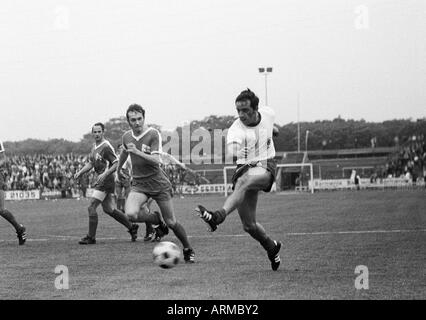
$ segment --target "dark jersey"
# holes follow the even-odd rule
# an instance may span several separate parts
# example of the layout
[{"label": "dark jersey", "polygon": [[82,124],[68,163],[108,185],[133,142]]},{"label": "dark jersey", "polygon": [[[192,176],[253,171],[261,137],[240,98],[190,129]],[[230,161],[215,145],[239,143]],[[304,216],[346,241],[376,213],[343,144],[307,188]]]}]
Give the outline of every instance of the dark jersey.
[{"label": "dark jersey", "polygon": [[[116,162],[118,161],[117,157],[113,148],[109,141],[106,140],[96,147],[96,144],[93,145],[89,160],[92,164],[95,171],[97,175],[101,174],[104,172]],[[114,192],[114,185],[115,187],[114,178],[114,174],[110,174],[105,180],[102,185],[96,185],[95,188],[101,191]]]},{"label": "dark jersey", "polygon": [[93,145],[89,159],[92,164],[95,171],[98,175],[102,173],[118,160],[112,145],[106,140],[99,145],[100,146]]},{"label": "dark jersey", "polygon": [[[123,145],[127,145],[129,143],[135,144],[136,148],[141,151],[147,154],[157,151],[161,151],[162,146],[161,141],[161,136],[159,132],[154,128],[147,128],[140,136],[136,137],[131,130],[125,133],[122,138]],[[132,166],[132,177],[135,179],[142,179],[157,175],[158,174],[163,172],[159,164],[153,164],[147,161],[141,157],[130,153],[131,160]]]}]

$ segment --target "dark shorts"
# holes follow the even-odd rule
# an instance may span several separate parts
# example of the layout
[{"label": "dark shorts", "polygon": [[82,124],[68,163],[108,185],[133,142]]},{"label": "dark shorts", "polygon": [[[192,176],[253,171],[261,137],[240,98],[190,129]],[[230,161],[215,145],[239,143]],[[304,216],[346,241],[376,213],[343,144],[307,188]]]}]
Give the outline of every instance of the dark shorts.
[{"label": "dark shorts", "polygon": [[170,182],[164,174],[160,173],[153,176],[146,178],[141,179],[135,178],[132,180],[131,187],[131,192],[143,193],[149,197],[150,197],[157,201],[169,201],[172,197],[172,186]]},{"label": "dark shorts", "polygon": [[3,171],[0,171],[0,190],[6,191],[7,187],[5,174]]},{"label": "dark shorts", "polygon": [[119,199],[126,198],[127,198],[127,196],[130,191],[131,183],[130,185],[130,180],[126,180],[128,179],[121,181],[115,181],[115,192],[117,196]]},{"label": "dark shorts", "polygon": [[232,180],[232,190],[234,190],[236,182],[237,182],[239,178],[245,174],[250,168],[253,168],[257,166],[260,166],[264,168],[269,172],[271,173],[271,180],[267,188],[266,188],[262,190],[269,193],[271,189],[273,184],[274,183],[276,178],[277,164],[275,159],[268,159],[268,160],[253,164],[251,164],[237,165],[237,167],[233,175]]},{"label": "dark shorts", "polygon": [[115,186],[119,188],[129,188],[131,185],[130,180],[124,179],[126,180],[116,181],[115,182]]},{"label": "dark shorts", "polygon": [[94,189],[99,191],[107,193],[111,193],[115,194],[115,180],[113,175],[111,175],[107,178],[106,178],[102,184],[96,185],[95,184]]}]

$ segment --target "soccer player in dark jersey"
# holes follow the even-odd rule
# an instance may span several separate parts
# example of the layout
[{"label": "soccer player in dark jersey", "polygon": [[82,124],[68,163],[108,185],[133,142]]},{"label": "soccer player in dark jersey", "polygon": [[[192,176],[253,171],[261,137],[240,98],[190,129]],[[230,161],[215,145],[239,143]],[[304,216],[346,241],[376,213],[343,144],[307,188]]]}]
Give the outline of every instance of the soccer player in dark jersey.
[{"label": "soccer player in dark jersey", "polygon": [[116,208],[115,193],[115,188],[114,173],[117,167],[117,163],[118,159],[112,146],[104,137],[105,126],[101,123],[96,123],[92,128],[92,134],[95,141],[90,156],[90,161],[79,171],[75,175],[75,180],[93,168],[98,176],[94,186],[94,189],[88,209],[89,217],[89,231],[87,235],[78,242],[83,245],[96,243],[96,233],[98,222],[97,208],[101,203],[104,212],[126,227],[131,236],[131,241],[136,241],[137,235],[138,225],[131,223],[125,214]]},{"label": "soccer player in dark jersey", "polygon": [[6,183],[5,178],[6,180],[6,174],[4,166],[6,161],[5,150],[2,142],[0,140],[0,215],[5,219],[11,224],[12,224],[16,231],[18,239],[19,245],[23,245],[26,240],[26,229],[23,225],[18,223],[13,215],[10,211],[5,208],[5,199]]},{"label": "soccer player in dark jersey", "polygon": [[[118,174],[116,174],[115,187],[115,191],[117,198],[117,205],[118,209],[124,212],[125,208],[125,203],[129,193],[130,193],[131,181],[131,161],[129,156],[123,166],[121,170],[121,179],[118,178]],[[145,242],[150,241],[160,241],[162,235],[157,235],[153,226],[148,222],[146,222],[146,233],[144,239]],[[142,205],[141,210],[145,210],[147,214],[151,212],[150,206],[153,200],[151,197],[146,203]],[[123,145],[120,143],[117,150],[120,156],[123,151]]]},{"label": "soccer player in dark jersey", "polygon": [[[126,116],[131,129],[123,135],[122,141],[125,151],[120,156],[117,172],[121,176],[121,168],[130,153],[132,165],[132,187],[125,206],[125,213],[132,222],[149,222],[158,226],[162,233],[167,234],[169,226],[183,245],[183,253],[185,262],[194,263],[195,254],[190,244],[185,230],[175,217],[172,200],[172,186],[165,173],[160,167],[161,159],[158,153],[162,151],[161,135],[156,129],[145,126],[145,110],[139,105],[135,104],[129,106],[126,113]],[[161,213],[166,225],[161,221],[161,216],[153,214],[148,214],[140,209],[142,204],[146,202],[149,197],[153,198],[159,206]]]},{"label": "soccer player in dark jersey", "polygon": [[275,151],[273,139],[275,111],[268,107],[258,107],[259,99],[253,92],[248,89],[238,95],[235,102],[239,118],[231,125],[227,135],[227,146],[230,154],[237,156],[237,167],[232,179],[234,192],[226,200],[221,209],[214,211],[210,211],[200,205],[196,209],[199,215],[208,225],[211,232],[215,231],[218,225],[224,222],[226,217],[237,208],[244,230],[252,237],[259,242],[266,251],[271,264],[271,268],[275,271],[279,268],[280,262],[279,252],[281,247],[281,243],[270,238],[266,233],[263,227],[256,219],[256,210],[259,191],[269,192],[275,180],[276,172]]}]

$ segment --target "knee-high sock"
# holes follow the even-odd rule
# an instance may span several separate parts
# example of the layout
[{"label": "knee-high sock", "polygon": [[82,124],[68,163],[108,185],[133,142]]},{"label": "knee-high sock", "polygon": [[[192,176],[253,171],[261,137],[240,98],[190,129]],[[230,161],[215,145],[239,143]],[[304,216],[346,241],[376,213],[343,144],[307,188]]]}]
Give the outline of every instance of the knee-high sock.
[{"label": "knee-high sock", "polygon": [[266,251],[268,251],[272,250],[275,246],[275,242],[268,236],[267,236],[263,226],[258,223],[256,223],[256,228],[250,229],[247,231],[251,236],[252,237],[259,242]]},{"label": "knee-high sock", "polygon": [[96,233],[98,222],[98,216],[96,210],[90,208],[89,211],[89,229],[88,236],[95,238],[96,237]]},{"label": "knee-high sock", "polygon": [[140,210],[137,215],[137,219],[128,217],[131,222],[141,222],[149,223],[155,225],[157,225],[161,223],[161,221],[157,215],[158,214],[153,213],[149,213],[149,214],[141,212]]},{"label": "knee-high sock", "polygon": [[173,231],[176,236],[181,242],[184,248],[191,248],[186,232],[182,225],[178,222],[176,222],[173,227],[170,227]]},{"label": "knee-high sock", "polygon": [[6,209],[2,210],[0,210],[0,215],[4,218],[10,223],[11,223],[16,230],[17,231],[21,229],[21,227],[19,223],[16,220],[12,213]]},{"label": "knee-high sock", "polygon": [[114,209],[109,215],[115,219],[116,221],[120,223],[128,229],[130,229],[132,225],[132,224],[127,216],[121,211],[117,209]]}]

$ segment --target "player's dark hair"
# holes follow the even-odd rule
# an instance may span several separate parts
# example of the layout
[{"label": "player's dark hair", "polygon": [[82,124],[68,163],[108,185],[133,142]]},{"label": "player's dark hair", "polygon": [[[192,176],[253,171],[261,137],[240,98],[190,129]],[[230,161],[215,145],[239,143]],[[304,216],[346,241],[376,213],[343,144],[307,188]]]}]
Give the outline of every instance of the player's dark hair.
[{"label": "player's dark hair", "polygon": [[95,123],[92,127],[92,131],[93,133],[93,128],[96,126],[100,126],[102,129],[102,131],[105,131],[105,127],[103,123],[97,122],[99,123]]},{"label": "player's dark hair", "polygon": [[248,87],[247,90],[242,91],[237,97],[235,101],[236,102],[244,101],[248,100],[250,101],[250,105],[254,111],[258,109],[259,99]]},{"label": "player's dark hair", "polygon": [[126,112],[126,117],[129,122],[129,115],[128,117],[129,112],[137,112],[142,113],[142,114],[145,119],[145,111],[143,107],[137,104],[133,104],[129,106]]}]

